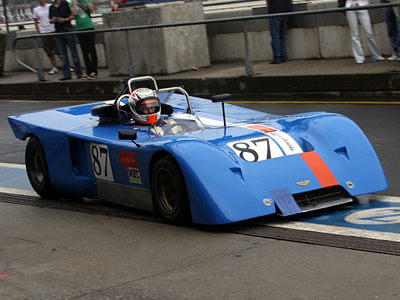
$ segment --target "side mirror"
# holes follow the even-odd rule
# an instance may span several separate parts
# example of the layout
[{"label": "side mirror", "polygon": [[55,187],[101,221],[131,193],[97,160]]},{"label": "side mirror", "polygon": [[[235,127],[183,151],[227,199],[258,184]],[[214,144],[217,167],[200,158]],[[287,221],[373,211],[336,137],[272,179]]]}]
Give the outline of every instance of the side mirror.
[{"label": "side mirror", "polygon": [[232,95],[228,93],[225,94],[215,95],[211,97],[212,102],[221,102],[228,101],[232,100]]},{"label": "side mirror", "polygon": [[129,130],[119,130],[118,134],[118,138],[121,140],[136,140],[137,136],[137,131],[135,129],[131,129]]},{"label": "side mirror", "polygon": [[221,102],[222,108],[223,119],[224,123],[224,127],[226,128],[226,122],[225,109],[224,102],[227,101],[232,100],[232,98],[231,94],[227,93],[226,94],[214,95],[211,99],[213,103],[220,102]]}]

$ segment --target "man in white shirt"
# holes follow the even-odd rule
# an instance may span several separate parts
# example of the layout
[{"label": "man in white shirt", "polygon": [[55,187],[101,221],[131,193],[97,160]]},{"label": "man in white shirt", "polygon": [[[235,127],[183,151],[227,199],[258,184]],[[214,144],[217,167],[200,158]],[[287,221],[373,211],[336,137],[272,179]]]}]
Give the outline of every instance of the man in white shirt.
[{"label": "man in white shirt", "polygon": [[[54,33],[55,29],[54,24],[49,23],[49,10],[50,4],[46,3],[46,0],[38,0],[39,4],[38,6],[34,8],[33,13],[33,17],[36,30],[38,34]],[[48,74],[53,75],[58,72],[56,65],[56,55],[60,55],[59,49],[55,37],[43,37],[42,40],[43,48],[50,60],[52,67]]]}]

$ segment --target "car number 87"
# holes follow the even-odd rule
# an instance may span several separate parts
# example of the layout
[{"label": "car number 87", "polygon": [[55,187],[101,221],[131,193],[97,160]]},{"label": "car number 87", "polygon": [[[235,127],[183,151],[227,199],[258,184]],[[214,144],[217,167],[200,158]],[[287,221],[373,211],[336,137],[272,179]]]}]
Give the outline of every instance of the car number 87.
[{"label": "car number 87", "polygon": [[262,138],[244,140],[228,143],[227,145],[233,149],[238,156],[245,160],[249,162],[255,162],[269,159],[283,156],[284,155],[282,151],[278,145],[271,139],[267,137]]},{"label": "car number 87", "polygon": [[109,151],[107,146],[103,144],[90,143],[90,153],[92,162],[92,166],[94,174],[96,178],[109,181],[113,181],[113,177],[111,165],[109,155]]}]

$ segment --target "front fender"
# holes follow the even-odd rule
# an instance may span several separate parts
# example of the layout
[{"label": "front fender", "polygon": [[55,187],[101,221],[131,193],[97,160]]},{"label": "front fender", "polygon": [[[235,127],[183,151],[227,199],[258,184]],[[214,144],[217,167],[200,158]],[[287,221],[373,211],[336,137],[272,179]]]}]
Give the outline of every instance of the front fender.
[{"label": "front fender", "polygon": [[176,159],[181,168],[186,181],[192,215],[193,222],[204,224],[223,224],[275,213],[275,208],[273,205],[267,206],[263,204],[264,195],[257,188],[252,190],[250,184],[243,178],[241,163],[229,153],[224,150],[204,141],[189,140],[176,143],[170,145],[169,151]]},{"label": "front fender", "polygon": [[340,183],[348,192],[352,196],[376,192],[387,189],[388,185],[386,177],[380,161],[373,147],[367,137],[357,124],[350,119],[340,114],[327,114],[310,120],[304,123],[298,136],[309,145],[311,145],[329,167]]}]

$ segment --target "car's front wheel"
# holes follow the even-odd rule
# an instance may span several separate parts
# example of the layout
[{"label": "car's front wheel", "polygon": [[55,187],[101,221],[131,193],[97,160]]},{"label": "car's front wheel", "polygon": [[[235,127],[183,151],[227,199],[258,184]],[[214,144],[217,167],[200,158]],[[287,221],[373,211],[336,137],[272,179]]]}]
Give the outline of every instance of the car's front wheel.
[{"label": "car's front wheel", "polygon": [[50,179],[47,161],[44,149],[39,140],[35,137],[31,137],[28,142],[25,153],[25,161],[27,173],[30,182],[33,188],[41,197],[45,198],[49,198],[54,197],[55,193],[51,184]]},{"label": "car's front wheel", "polygon": [[171,224],[181,225],[191,221],[190,207],[188,197],[187,190],[184,178],[180,169],[176,162],[171,157],[166,157],[159,160],[154,167],[152,177],[152,190],[154,205],[157,211],[165,221]]}]

